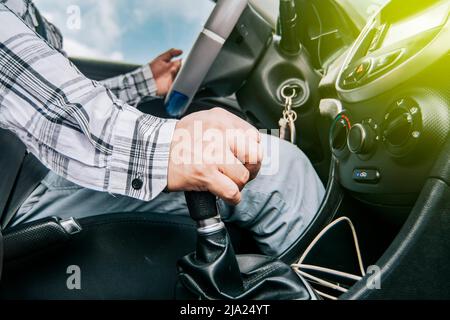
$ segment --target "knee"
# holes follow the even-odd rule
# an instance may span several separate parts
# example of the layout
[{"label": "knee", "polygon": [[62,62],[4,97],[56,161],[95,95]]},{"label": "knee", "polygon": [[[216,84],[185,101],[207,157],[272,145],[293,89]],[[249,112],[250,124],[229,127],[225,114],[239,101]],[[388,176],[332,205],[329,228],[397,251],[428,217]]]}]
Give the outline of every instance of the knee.
[{"label": "knee", "polygon": [[286,176],[291,175],[295,176],[296,173],[305,171],[307,169],[313,168],[309,160],[303,152],[297,146],[273,136],[265,136],[263,140],[264,156],[263,165],[261,171],[262,175],[284,175]]},{"label": "knee", "polygon": [[300,148],[293,144],[283,140],[281,140],[280,145],[280,158],[287,163],[295,164],[306,163],[310,164],[310,162],[308,158]]}]

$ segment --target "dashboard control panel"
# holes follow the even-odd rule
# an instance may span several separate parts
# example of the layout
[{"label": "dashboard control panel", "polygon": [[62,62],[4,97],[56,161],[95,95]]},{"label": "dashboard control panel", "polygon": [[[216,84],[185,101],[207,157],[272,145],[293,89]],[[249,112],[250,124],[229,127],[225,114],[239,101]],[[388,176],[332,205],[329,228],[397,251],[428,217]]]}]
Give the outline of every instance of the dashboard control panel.
[{"label": "dashboard control panel", "polygon": [[389,3],[376,15],[368,23],[349,52],[340,72],[336,84],[336,88],[340,97],[349,102],[355,102],[365,98],[371,98],[407,80],[433,64],[448,52],[448,45],[450,37],[450,21],[449,16],[450,2],[445,0],[427,1],[412,0],[407,9],[402,1],[393,1]]},{"label": "dashboard control panel", "polygon": [[[450,132],[450,96],[445,97],[427,90],[418,89],[408,94],[400,95],[396,98],[392,99],[389,94],[379,99],[373,99],[368,102],[352,105],[344,104],[344,109],[335,119],[330,129],[329,138],[330,147],[334,156],[339,162],[339,175],[341,184],[346,188],[359,194],[411,194],[420,190],[420,186],[430,169],[439,151],[439,146],[444,143]],[[394,196],[394,200],[403,198]],[[392,102],[382,103],[388,99]],[[385,201],[386,197],[379,197]]]},{"label": "dashboard control panel", "polygon": [[330,129],[329,140],[331,151],[338,164],[337,175],[342,186],[361,200],[383,206],[403,207],[412,205],[426,180],[443,144],[450,136],[450,55],[450,24],[449,20],[450,2],[442,0],[430,1],[412,0],[407,9],[401,1],[390,1],[366,26],[346,56],[344,61],[339,63],[341,68],[335,80],[336,94],[342,106]]}]

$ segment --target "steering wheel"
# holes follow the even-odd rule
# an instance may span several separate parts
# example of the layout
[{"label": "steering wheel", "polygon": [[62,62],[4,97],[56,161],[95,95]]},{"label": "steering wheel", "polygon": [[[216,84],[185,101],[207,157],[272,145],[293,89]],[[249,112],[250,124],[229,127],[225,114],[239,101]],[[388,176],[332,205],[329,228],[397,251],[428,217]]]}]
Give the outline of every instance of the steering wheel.
[{"label": "steering wheel", "polygon": [[218,0],[212,12],[183,65],[170,90],[165,101],[167,113],[172,116],[177,117],[181,117],[186,111],[188,107],[220,52],[226,40],[231,34],[239,19],[248,4],[248,0]]}]

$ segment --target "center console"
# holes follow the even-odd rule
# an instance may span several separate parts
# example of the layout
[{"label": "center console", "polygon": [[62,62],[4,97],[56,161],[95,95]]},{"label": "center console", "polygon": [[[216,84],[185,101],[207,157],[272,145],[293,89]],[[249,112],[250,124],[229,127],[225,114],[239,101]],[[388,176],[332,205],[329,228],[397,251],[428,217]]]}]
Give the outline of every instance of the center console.
[{"label": "center console", "polygon": [[410,9],[399,8],[400,2],[394,1],[383,8],[367,25],[349,53],[340,71],[336,84],[336,90],[343,109],[335,119],[330,130],[329,143],[334,156],[339,163],[338,174],[341,185],[363,201],[385,205],[400,206],[412,205],[421,189],[441,147],[445,143],[450,131],[450,91],[448,87],[449,79],[449,3],[445,1],[426,2],[412,1]]}]

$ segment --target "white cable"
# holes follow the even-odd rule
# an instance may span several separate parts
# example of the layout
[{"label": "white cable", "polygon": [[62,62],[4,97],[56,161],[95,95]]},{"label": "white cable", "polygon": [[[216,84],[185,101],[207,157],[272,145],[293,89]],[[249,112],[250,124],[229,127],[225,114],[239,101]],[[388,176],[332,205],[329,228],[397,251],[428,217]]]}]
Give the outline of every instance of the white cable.
[{"label": "white cable", "polygon": [[311,275],[307,273],[302,271],[297,268],[297,272],[304,277],[311,280],[315,281],[319,284],[323,286],[328,287],[335,290],[339,291],[343,293],[346,293],[348,290],[336,284],[330,282]]},{"label": "white cable", "polygon": [[338,300],[338,298],[334,296],[327,294],[315,289],[315,292],[321,296],[328,299],[333,300]]},{"label": "white cable", "polygon": [[348,273],[336,270],[318,266],[306,264],[293,264],[292,267],[295,267],[301,269],[305,269],[317,271],[330,274],[341,277],[350,279],[351,280],[358,281],[362,279],[362,277]]},{"label": "white cable", "polygon": [[313,248],[322,237],[325,233],[338,223],[342,221],[346,221],[349,225],[351,229],[355,246],[359,266],[362,276],[365,276],[365,271],[361,254],[360,250],[359,243],[354,225],[348,217],[340,217],[331,223],[322,230],[311,243],[304,252],[296,264],[297,265],[302,265],[307,256]]}]

